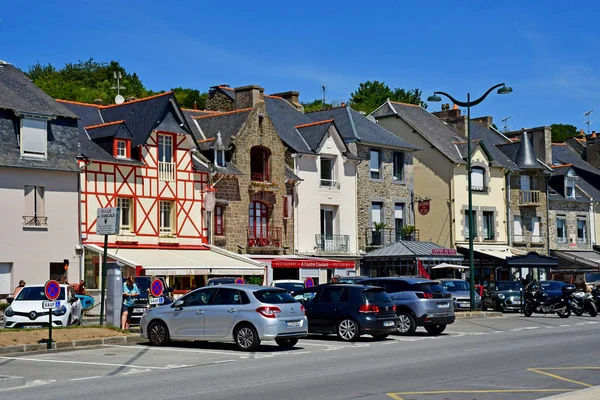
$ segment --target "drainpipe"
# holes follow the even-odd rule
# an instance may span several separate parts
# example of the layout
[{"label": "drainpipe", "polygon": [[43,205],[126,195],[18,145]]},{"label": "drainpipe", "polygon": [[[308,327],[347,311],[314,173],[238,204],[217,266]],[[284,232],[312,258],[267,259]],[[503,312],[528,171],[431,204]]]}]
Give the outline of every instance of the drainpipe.
[{"label": "drainpipe", "polygon": [[590,234],[590,239],[592,246],[592,250],[596,244],[596,227],[594,211],[596,206],[598,205],[598,202],[594,202],[593,199],[590,202],[589,214],[590,226],[591,231]]},{"label": "drainpipe", "polygon": [[82,240],[82,236],[81,223],[82,219],[81,210],[81,195],[82,197],[81,185],[82,173],[85,177],[87,167],[93,162],[89,160],[83,160],[82,164],[79,164],[79,172],[77,175],[77,182],[78,198],[77,202],[78,212],[78,247],[76,250],[76,254],[78,257],[79,280],[77,282],[78,284],[81,280],[85,280],[85,275],[83,259],[84,251]]},{"label": "drainpipe", "polygon": [[506,191],[506,208],[507,214],[506,212],[507,218],[506,228],[507,236],[507,242],[509,247],[512,247],[513,244],[511,220],[510,198],[511,190],[511,175],[510,177],[511,172],[510,171],[505,174],[506,185],[505,183]]},{"label": "drainpipe", "polygon": [[549,181],[550,177],[549,175],[546,179],[546,183],[545,187],[546,191],[546,214],[547,218],[546,222],[547,240],[547,255],[550,256],[550,236],[549,209],[550,211],[549,202]]}]

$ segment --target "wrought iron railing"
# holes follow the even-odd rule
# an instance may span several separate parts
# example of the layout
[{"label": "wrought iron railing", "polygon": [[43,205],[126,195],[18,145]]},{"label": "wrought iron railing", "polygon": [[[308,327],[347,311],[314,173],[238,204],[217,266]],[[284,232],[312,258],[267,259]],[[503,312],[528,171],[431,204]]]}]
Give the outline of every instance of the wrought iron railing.
[{"label": "wrought iron railing", "polygon": [[247,226],[248,244],[249,247],[282,247],[282,227],[273,227]]},{"label": "wrought iron railing", "polygon": [[536,205],[540,204],[540,191],[538,190],[520,190],[519,193],[519,204],[524,205]]},{"label": "wrought iron railing", "polygon": [[320,186],[323,187],[328,187],[336,189],[338,189],[340,188],[340,184],[339,182],[335,180],[325,179],[320,179]]},{"label": "wrought iron railing", "polygon": [[349,235],[329,234],[315,234],[316,248],[322,252],[341,253],[349,253]]},{"label": "wrought iron railing", "polygon": [[23,216],[23,226],[38,226],[42,227],[47,226],[47,217],[37,216]]},{"label": "wrought iron railing", "polygon": [[269,180],[268,172],[251,172],[251,180],[254,181],[264,182],[268,182]]},{"label": "wrought iron railing", "polygon": [[165,181],[169,182],[175,180],[175,163],[171,162],[159,162],[158,165],[159,180],[161,181]]},{"label": "wrought iron railing", "polygon": [[419,241],[419,230],[415,229],[414,231],[402,230],[398,230],[390,228],[384,228],[380,230],[367,229],[365,233],[366,239],[366,247],[375,247],[384,246],[395,243],[399,241]]}]

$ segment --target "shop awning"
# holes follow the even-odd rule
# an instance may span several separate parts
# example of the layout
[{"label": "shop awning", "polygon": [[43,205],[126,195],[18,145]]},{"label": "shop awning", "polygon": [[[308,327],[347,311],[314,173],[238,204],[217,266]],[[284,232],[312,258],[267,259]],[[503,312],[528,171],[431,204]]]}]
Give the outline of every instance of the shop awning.
[{"label": "shop awning", "polygon": [[272,268],[289,268],[312,269],[354,269],[356,265],[354,261],[339,261],[321,258],[312,257],[290,256],[280,258],[271,256],[267,258],[251,257],[255,260],[270,264]]},{"label": "shop awning", "polygon": [[[527,252],[516,249],[506,245],[488,245],[473,245],[473,251],[492,257],[499,259],[505,260],[512,257],[517,256],[526,255]],[[469,245],[458,245],[459,248],[469,250]]]},{"label": "shop awning", "polygon": [[579,250],[581,251],[573,250],[569,251],[563,250],[556,250],[552,253],[559,258],[559,268],[600,268],[600,252],[589,250]]},{"label": "shop awning", "polygon": [[469,267],[468,266],[456,265],[444,263],[431,267],[432,270],[445,269],[449,269],[462,270],[469,269]]},{"label": "shop awning", "polygon": [[[212,246],[208,246],[206,250],[156,249],[128,248],[108,248],[108,257],[130,267],[140,267],[144,268],[146,275],[184,276],[195,275],[215,275],[230,276],[253,275],[264,275],[265,267],[262,263],[234,253]],[[85,245],[86,249],[102,254],[103,250],[99,245]]]}]

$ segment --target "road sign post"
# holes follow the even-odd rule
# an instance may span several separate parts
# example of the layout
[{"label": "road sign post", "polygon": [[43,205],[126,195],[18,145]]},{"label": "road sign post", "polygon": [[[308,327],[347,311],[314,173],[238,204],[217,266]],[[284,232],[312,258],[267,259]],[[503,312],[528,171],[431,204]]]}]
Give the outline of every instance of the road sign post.
[{"label": "road sign post", "polygon": [[120,209],[115,207],[110,207],[106,208],[97,208],[96,230],[96,234],[100,235],[104,235],[104,244],[102,264],[102,279],[101,294],[100,317],[100,325],[104,325],[105,303],[106,277],[107,277],[107,265],[108,235],[113,235],[119,233],[120,213]]},{"label": "road sign post", "polygon": [[306,288],[313,287],[314,285],[314,281],[312,277],[307,277],[305,280],[304,284]]},{"label": "road sign post", "polygon": [[[45,310],[49,305],[49,333],[48,338],[47,349],[52,349],[52,324],[53,306],[57,306],[54,301],[60,297],[60,284],[54,280],[50,280],[46,282],[44,288],[44,292],[45,296],[48,300],[47,302],[43,302],[42,306]],[[57,303],[60,305],[60,302]]]}]

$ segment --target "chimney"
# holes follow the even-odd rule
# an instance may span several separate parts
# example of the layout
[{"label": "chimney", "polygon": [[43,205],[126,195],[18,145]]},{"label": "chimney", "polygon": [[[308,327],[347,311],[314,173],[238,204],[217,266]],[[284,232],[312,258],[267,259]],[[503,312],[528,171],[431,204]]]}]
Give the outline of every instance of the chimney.
[{"label": "chimney", "polygon": [[493,125],[493,118],[490,116],[483,116],[485,117],[472,118],[472,121],[484,124],[485,126],[489,127]]},{"label": "chimney", "polygon": [[461,116],[461,110],[455,105],[451,110],[449,104],[444,104],[442,105],[442,109],[443,110],[431,113],[440,119],[444,120],[448,119],[457,118]]},{"label": "chimney", "polygon": [[589,138],[591,139],[595,139],[597,136],[595,131],[592,131],[592,133]]},{"label": "chimney", "polygon": [[101,99],[95,99],[94,102],[94,104],[99,105],[103,105],[103,100]]},{"label": "chimney", "polygon": [[255,106],[258,102],[264,102],[264,90],[262,87],[255,85],[249,85],[247,86],[239,87],[235,88],[235,109],[251,108]]},{"label": "chimney", "polygon": [[300,93],[296,91],[286,91],[288,92],[284,92],[273,94],[273,96],[277,96],[282,98],[288,102],[298,110],[299,111],[303,113],[304,109],[302,105],[299,101],[299,97]]}]

